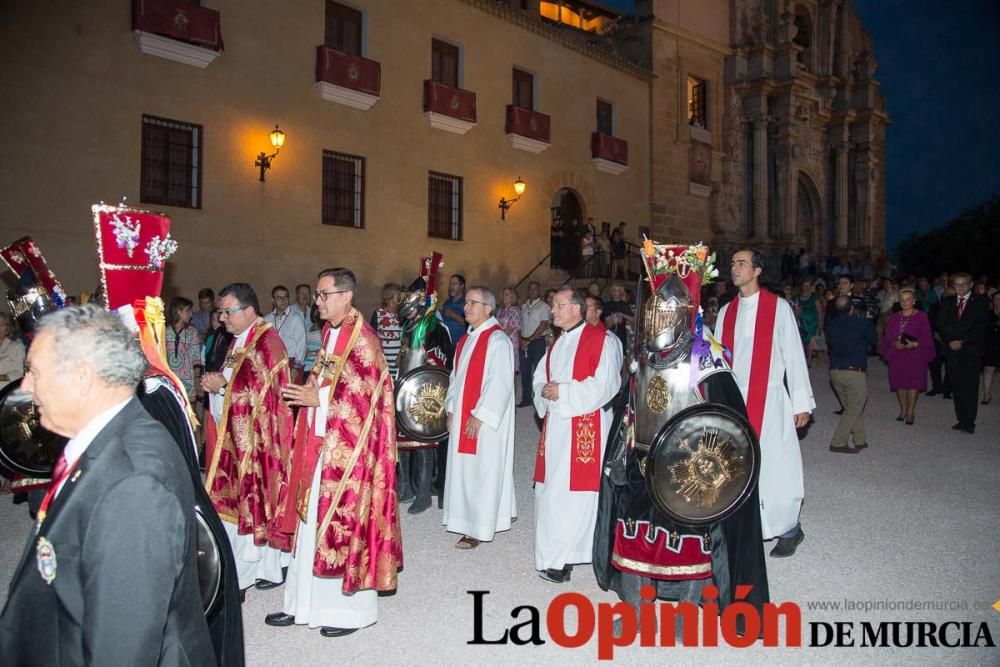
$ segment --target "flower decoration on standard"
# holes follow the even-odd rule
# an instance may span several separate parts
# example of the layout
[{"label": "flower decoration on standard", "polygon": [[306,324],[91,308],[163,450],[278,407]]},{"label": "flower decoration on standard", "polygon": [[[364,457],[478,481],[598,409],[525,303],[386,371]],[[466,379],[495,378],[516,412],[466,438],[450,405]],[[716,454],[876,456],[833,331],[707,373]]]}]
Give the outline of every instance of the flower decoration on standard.
[{"label": "flower decoration on standard", "polygon": [[648,238],[644,238],[642,249],[643,259],[654,293],[670,273],[675,273],[682,279],[686,279],[692,272],[700,277],[699,286],[709,284],[720,275],[716,265],[716,254],[712,252],[702,243],[687,246],[677,245],[658,244]]}]

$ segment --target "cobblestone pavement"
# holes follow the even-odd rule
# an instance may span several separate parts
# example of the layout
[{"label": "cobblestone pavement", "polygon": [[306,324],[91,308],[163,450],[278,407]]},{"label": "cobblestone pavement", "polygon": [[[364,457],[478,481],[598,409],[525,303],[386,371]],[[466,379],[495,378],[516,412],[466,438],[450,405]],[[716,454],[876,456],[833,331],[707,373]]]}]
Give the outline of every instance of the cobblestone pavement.
[{"label": "cobblestone pavement", "polygon": [[[806,485],[802,524],[807,537],[793,559],[768,559],[772,600],[795,602],[801,607],[803,648],[647,648],[635,646],[615,651],[616,663],[637,664],[843,665],[1000,664],[1000,648],[861,648],[864,621],[968,621],[975,639],[980,623],[986,621],[994,642],[1000,642],[1000,614],[988,607],[1000,597],[999,532],[1000,488],[1000,403],[982,406],[975,436],[950,430],[955,420],[951,401],[921,396],[914,427],[895,422],[897,407],[882,363],[872,358],[866,418],[871,446],[859,455],[837,455],[826,450],[838,418],[831,413],[837,406],[824,368],[813,368],[812,381],[819,408],[802,445]],[[414,518],[402,512],[405,563],[397,594],[380,599],[378,624],[344,638],[328,639],[305,627],[273,628],[263,625],[264,614],[280,609],[283,590],[251,591],[244,607],[248,664],[290,666],[341,663],[366,665],[463,664],[475,659],[488,664],[583,664],[597,661],[596,638],[574,650],[555,646],[546,627],[546,610],[553,597],[567,590],[582,593],[595,603],[615,601],[613,595],[600,591],[589,568],[578,566],[569,585],[559,586],[541,580],[533,570],[531,466],[538,430],[529,410],[518,410],[516,477],[519,517],[512,530],[470,552],[453,548],[458,536],[443,531],[437,506]],[[530,619],[526,609],[511,617],[512,609],[525,604],[539,608],[541,646],[469,645],[474,635],[472,590],[490,591],[482,597],[484,639],[496,640],[507,628]],[[23,508],[1,499],[0,510],[0,591],[5,589],[31,526]],[[810,647],[812,623],[853,622],[853,648]],[[960,639],[962,631],[951,628],[945,639]],[[570,611],[567,630],[574,632],[576,618]],[[825,626],[817,626],[820,641],[825,640]]]}]

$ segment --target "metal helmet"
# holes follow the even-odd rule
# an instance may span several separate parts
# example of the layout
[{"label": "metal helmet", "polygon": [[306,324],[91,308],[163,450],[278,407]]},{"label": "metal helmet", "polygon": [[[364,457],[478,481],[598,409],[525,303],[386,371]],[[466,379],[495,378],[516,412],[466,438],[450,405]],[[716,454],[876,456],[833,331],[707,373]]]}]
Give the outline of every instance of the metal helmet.
[{"label": "metal helmet", "polygon": [[398,317],[401,322],[411,318],[415,314],[417,318],[421,317],[425,312],[427,307],[426,298],[426,283],[423,278],[417,278],[407,289],[401,292],[399,300],[399,305],[397,313]]},{"label": "metal helmet", "polygon": [[7,291],[7,300],[10,311],[24,333],[28,335],[32,334],[37,326],[38,322],[44,315],[56,311],[57,307],[45,288],[39,285],[27,285],[19,284],[16,290]]},{"label": "metal helmet", "polygon": [[643,311],[645,337],[648,349],[656,351],[669,350],[686,339],[686,335],[690,330],[690,318],[693,307],[690,293],[681,278],[676,274],[671,274],[646,304]]}]

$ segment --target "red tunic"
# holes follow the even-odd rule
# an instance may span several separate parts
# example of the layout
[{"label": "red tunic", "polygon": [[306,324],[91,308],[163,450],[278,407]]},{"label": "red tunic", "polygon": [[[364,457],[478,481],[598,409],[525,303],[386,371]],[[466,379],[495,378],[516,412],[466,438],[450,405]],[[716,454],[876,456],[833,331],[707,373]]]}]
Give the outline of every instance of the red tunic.
[{"label": "red tunic", "polygon": [[[283,342],[270,324],[259,319],[251,328],[246,347],[240,350],[231,350],[226,362],[234,368],[225,393],[221,418],[217,428],[208,428],[209,437],[215,430],[215,438],[207,438],[206,460],[208,464],[205,486],[220,518],[237,525],[239,534],[253,534],[255,544],[287,550],[292,546],[289,536],[279,530],[276,518],[279,502],[287,485],[287,469],[293,442],[293,420],[291,408],[281,398],[281,389],[290,382],[287,356]],[[214,427],[214,420],[209,418],[207,426]]]},{"label": "red tunic", "polygon": [[313,571],[315,576],[342,578],[344,594],[367,589],[384,591],[396,589],[397,571],[403,564],[396,489],[396,435],[393,387],[377,334],[354,308],[341,324],[332,356],[325,353],[331,331],[329,324],[324,331],[323,345],[311,372],[319,386],[331,386],[324,438],[313,437],[314,428],[308,419],[313,410],[300,410],[288,492],[281,505],[281,526],[291,538],[305,521],[312,482],[317,464],[321,466],[321,494],[317,506],[318,525],[309,527],[317,531]]}]

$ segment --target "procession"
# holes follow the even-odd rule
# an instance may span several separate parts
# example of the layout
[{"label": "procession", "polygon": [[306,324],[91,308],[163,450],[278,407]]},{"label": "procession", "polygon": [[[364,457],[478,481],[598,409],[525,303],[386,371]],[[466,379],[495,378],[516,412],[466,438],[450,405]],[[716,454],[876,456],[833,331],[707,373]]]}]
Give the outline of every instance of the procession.
[{"label": "procession", "polygon": [[[998,405],[991,402],[1000,360],[1000,199],[994,164],[995,69],[994,8],[980,1],[901,8],[873,0],[420,0],[332,0],[285,3],[221,0],[12,1],[1,45],[11,127],[1,168],[5,202],[0,233],[0,665],[226,666],[535,664],[830,665],[995,664],[1000,636],[996,516]],[[925,125],[947,117],[946,132]]]}]

